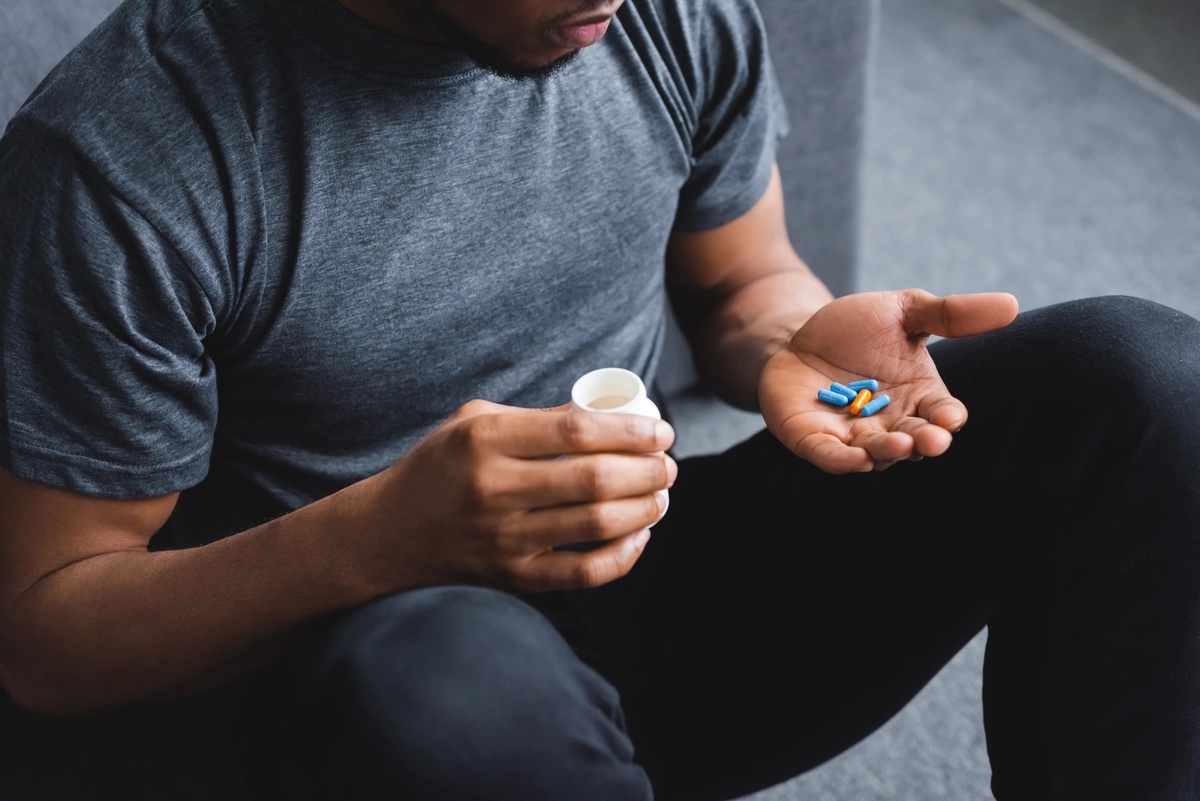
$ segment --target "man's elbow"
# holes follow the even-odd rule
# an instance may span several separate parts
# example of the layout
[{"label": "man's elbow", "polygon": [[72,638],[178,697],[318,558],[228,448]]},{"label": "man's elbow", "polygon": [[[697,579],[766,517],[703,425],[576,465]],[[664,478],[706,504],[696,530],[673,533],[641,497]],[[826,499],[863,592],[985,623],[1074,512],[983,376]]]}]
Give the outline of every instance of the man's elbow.
[{"label": "man's elbow", "polygon": [[79,692],[72,692],[65,682],[56,682],[50,679],[48,672],[29,667],[23,660],[14,658],[7,644],[0,654],[0,689],[17,708],[37,716],[63,719],[83,717],[102,710],[100,706],[89,703]]}]

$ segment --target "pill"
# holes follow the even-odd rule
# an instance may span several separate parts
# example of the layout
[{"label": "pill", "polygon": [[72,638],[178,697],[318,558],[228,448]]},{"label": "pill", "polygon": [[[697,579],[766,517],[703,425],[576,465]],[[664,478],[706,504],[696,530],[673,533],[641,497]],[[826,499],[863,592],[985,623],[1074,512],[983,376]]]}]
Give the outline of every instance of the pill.
[{"label": "pill", "polygon": [[871,415],[888,405],[890,402],[890,397],[886,394],[881,394],[873,398],[867,403],[863,405],[858,416],[866,417]]},{"label": "pill", "polygon": [[858,391],[838,382],[833,382],[830,387],[832,391],[843,395],[850,401],[854,400],[857,395]]},{"label": "pill", "polygon": [[856,392],[863,389],[868,389],[874,393],[879,389],[879,382],[875,379],[866,379],[850,382],[846,386]]},{"label": "pill", "polygon": [[826,389],[819,389],[817,393],[818,399],[837,406],[845,406],[850,403],[850,399],[843,394]]},{"label": "pill", "polygon": [[849,410],[853,415],[860,415],[862,409],[872,398],[872,394],[870,390],[866,389],[862,389],[857,394],[854,400],[850,403]]}]

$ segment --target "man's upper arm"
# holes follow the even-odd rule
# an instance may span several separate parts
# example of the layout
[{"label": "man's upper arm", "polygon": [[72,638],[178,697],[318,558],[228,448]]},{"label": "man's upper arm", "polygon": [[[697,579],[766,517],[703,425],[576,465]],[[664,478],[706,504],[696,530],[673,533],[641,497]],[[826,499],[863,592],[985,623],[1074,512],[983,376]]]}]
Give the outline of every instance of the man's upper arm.
[{"label": "man's upper arm", "polygon": [[764,195],[748,212],[731,222],[711,230],[691,232],[675,232],[669,240],[666,257],[667,284],[677,316],[685,330],[726,298],[766,276],[795,271],[811,274],[793,247],[787,231],[781,182],[777,167]]},{"label": "man's upper arm", "polygon": [[100,498],[25,480],[0,467],[0,622],[12,613],[13,604],[23,592],[42,578],[66,566],[98,555],[120,551],[145,550],[152,536],[165,522],[174,508],[179,494],[132,500]]}]

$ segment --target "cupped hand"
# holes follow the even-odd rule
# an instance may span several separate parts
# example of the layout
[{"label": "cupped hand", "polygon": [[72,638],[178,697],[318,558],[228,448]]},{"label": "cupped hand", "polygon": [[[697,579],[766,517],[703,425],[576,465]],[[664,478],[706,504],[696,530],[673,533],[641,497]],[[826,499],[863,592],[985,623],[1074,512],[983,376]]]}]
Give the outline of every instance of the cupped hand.
[{"label": "cupped hand", "polygon": [[[926,348],[928,337],[965,337],[1001,328],[1017,317],[1017,299],[1009,293],[979,293],[940,297],[919,289],[854,294],[838,298],[821,308],[766,365],[759,381],[759,402],[768,429],[795,453],[831,474],[883,470],[897,462],[941,455],[949,448],[953,436],[967,421],[967,408],[946,389]],[[817,390],[829,388],[832,382],[848,383],[872,377],[881,383],[877,394],[888,394],[891,403],[868,417],[852,415],[847,408],[834,406],[817,399]]]},{"label": "cupped hand", "polygon": [[[523,409],[477,400],[465,404],[386,471],[360,483],[367,523],[355,536],[361,565],[381,592],[437,584],[475,584],[520,593],[600,585],[626,574],[639,556],[663,508],[656,494],[673,484],[678,468],[666,452],[675,437],[668,423],[640,415],[571,411],[569,404],[551,409]],[[568,547],[588,542],[586,549]]]}]

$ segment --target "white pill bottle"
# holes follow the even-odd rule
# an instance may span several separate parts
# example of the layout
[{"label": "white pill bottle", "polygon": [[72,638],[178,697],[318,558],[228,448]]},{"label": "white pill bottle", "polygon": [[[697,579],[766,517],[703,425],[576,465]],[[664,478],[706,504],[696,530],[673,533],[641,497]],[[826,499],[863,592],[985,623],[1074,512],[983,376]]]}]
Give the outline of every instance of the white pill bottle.
[{"label": "white pill bottle", "polygon": [[[590,371],[576,380],[571,391],[572,410],[585,412],[638,414],[661,420],[661,412],[654,402],[649,398],[645,384],[636,373],[622,368],[608,367]],[[663,516],[669,503],[668,490],[660,490],[664,503]]]}]

